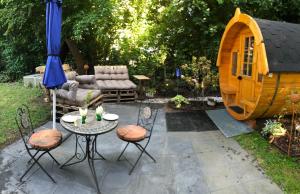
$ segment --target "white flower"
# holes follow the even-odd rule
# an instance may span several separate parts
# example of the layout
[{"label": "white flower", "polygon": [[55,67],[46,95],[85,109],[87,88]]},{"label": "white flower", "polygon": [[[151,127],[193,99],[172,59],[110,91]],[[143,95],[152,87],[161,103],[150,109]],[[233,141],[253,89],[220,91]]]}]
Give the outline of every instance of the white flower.
[{"label": "white flower", "polygon": [[88,109],[86,108],[79,108],[80,116],[87,116]]},{"label": "white flower", "polygon": [[103,114],[104,110],[102,106],[98,106],[96,109],[96,114],[101,115]]}]

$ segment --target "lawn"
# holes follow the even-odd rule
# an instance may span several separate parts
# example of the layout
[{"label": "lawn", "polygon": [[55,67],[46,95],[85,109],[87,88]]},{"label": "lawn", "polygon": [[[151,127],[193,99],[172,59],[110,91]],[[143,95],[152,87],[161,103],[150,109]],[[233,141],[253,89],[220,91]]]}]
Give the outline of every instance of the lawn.
[{"label": "lawn", "polygon": [[274,146],[269,144],[258,132],[251,133],[253,134],[242,135],[235,138],[240,144],[243,148],[247,150],[253,155],[257,158],[259,164],[264,170],[267,175],[278,185],[279,185],[284,192],[290,194],[300,194],[300,186],[299,182],[300,178],[300,158],[291,158],[282,153]]},{"label": "lawn", "polygon": [[38,126],[49,119],[51,114],[51,106],[43,102],[43,97],[42,99],[43,94],[41,89],[35,88],[26,88],[20,83],[0,83],[0,144],[0,148],[9,143],[10,143],[20,136],[19,135],[16,123],[15,122],[15,118],[16,110],[20,105],[25,104],[29,107],[33,124],[34,126]]}]

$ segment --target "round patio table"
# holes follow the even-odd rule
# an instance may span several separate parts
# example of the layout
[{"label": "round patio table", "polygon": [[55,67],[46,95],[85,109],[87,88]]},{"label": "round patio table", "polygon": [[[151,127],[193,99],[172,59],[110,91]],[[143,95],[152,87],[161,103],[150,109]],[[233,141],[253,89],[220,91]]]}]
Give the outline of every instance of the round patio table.
[{"label": "round patio table", "polygon": [[[105,120],[97,121],[96,119],[95,110],[88,110],[88,112],[86,120],[86,124],[81,124],[75,127],[74,123],[68,123],[62,120],[62,117],[60,120],[61,125],[67,130],[72,133],[76,135],[75,154],[63,164],[60,168],[73,165],[82,162],[87,159],[91,172],[97,188],[97,192],[100,193],[99,184],[98,186],[98,181],[94,165],[94,160],[105,160],[105,158],[98,152],[97,147],[97,139],[98,135],[104,134],[109,132],[116,128],[118,124],[118,120],[114,121],[109,121]],[[79,137],[83,137],[85,144],[85,151],[82,147],[79,142]],[[65,115],[79,116],[79,111],[74,111]],[[81,158],[81,153],[78,152],[80,147],[84,155]],[[78,160],[72,162],[75,157]]]}]

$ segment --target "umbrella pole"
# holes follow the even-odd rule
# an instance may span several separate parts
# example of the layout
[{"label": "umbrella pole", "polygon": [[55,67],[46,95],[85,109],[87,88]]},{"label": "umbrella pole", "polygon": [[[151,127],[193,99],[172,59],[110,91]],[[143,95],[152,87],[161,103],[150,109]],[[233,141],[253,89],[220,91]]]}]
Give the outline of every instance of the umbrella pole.
[{"label": "umbrella pole", "polygon": [[52,110],[53,114],[53,129],[56,129],[56,89],[54,89],[53,92],[53,112]]}]

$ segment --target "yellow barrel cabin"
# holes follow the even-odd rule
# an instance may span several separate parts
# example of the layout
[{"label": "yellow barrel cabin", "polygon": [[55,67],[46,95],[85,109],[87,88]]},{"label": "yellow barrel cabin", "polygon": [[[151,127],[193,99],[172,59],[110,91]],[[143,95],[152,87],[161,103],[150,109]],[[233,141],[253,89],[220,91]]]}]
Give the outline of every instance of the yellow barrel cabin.
[{"label": "yellow barrel cabin", "polygon": [[221,94],[227,110],[236,120],[246,120],[273,116],[281,113],[285,107],[289,107],[289,103],[287,96],[296,91],[300,91],[300,24],[295,24],[254,18],[246,14],[241,13],[238,7],[234,16],[227,25],[221,41],[218,55],[217,64],[219,69]]}]

